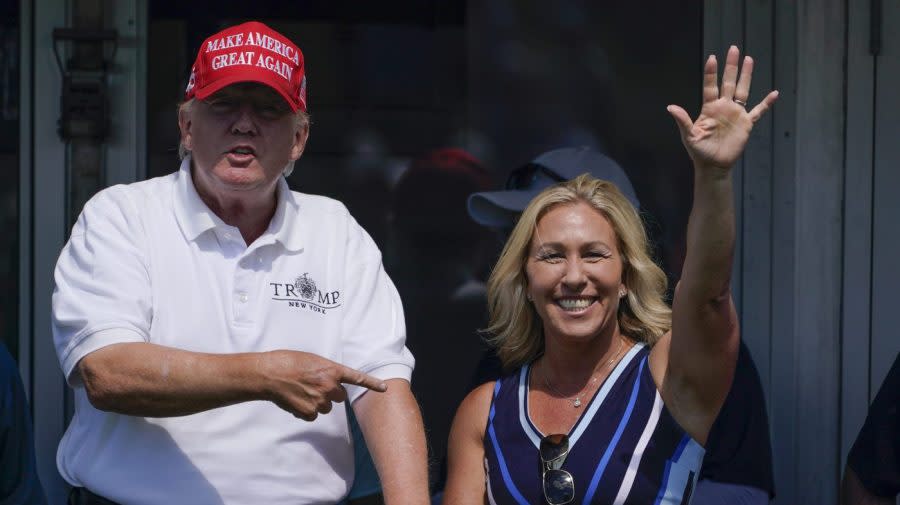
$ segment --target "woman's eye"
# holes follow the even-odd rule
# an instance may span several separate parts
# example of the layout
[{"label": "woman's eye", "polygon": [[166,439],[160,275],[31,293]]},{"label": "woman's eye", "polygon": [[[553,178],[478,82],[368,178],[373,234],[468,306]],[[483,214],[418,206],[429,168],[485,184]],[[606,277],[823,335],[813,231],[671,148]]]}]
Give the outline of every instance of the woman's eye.
[{"label": "woman's eye", "polygon": [[548,262],[553,263],[561,261],[565,258],[561,253],[547,252],[542,252],[537,255],[539,260]]},{"label": "woman's eye", "polygon": [[600,251],[590,251],[584,254],[584,258],[589,261],[599,261],[611,257],[611,254],[606,252]]}]

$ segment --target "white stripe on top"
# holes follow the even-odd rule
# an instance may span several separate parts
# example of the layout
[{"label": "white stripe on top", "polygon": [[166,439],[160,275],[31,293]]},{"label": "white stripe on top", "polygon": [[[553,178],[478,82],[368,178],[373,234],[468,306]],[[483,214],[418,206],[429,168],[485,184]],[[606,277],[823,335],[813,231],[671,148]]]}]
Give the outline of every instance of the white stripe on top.
[{"label": "white stripe on top", "polygon": [[[588,406],[586,411],[581,417],[569,434],[569,444],[570,450],[582,435],[601,406],[610,391],[628,365],[646,344],[638,342],[631,348],[614,368]],[[524,431],[536,448],[540,448],[540,441],[543,436],[533,426],[529,420],[526,406],[528,378],[530,364],[522,367],[520,371],[518,392],[519,414],[520,423]]]},{"label": "white stripe on top", "polygon": [[658,391],[655,395],[654,403],[649,417],[632,455],[629,465],[623,477],[622,483],[615,499],[612,505],[623,505],[632,488],[643,454],[658,423],[662,411],[663,403]]}]

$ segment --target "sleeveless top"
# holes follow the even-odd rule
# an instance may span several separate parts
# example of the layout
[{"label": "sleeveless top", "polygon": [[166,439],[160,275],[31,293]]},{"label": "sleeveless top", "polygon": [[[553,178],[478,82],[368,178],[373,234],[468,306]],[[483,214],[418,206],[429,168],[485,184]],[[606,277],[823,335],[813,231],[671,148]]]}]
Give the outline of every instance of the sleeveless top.
[{"label": "sleeveless top", "polygon": [[[630,505],[689,504],[699,473],[705,451],[673,419],[658,392],[648,365],[649,348],[639,342],[624,356],[589,402],[568,435],[570,451],[561,468],[574,476],[575,498],[572,504],[626,504]],[[542,436],[528,416],[528,391],[530,364],[526,366],[496,382],[484,441],[487,491],[489,503],[501,505],[512,504],[523,505],[544,503],[539,447]]]}]

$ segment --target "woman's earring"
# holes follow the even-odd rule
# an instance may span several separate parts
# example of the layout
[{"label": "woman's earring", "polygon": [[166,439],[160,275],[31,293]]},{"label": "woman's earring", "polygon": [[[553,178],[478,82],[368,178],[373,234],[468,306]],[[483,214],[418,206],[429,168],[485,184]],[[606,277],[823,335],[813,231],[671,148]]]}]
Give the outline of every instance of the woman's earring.
[{"label": "woman's earring", "polygon": [[530,293],[526,293],[526,297],[529,302],[533,302],[533,299],[531,294]]},{"label": "woman's earring", "polygon": [[622,298],[627,294],[627,291],[623,288],[622,287],[619,291],[619,297]]}]

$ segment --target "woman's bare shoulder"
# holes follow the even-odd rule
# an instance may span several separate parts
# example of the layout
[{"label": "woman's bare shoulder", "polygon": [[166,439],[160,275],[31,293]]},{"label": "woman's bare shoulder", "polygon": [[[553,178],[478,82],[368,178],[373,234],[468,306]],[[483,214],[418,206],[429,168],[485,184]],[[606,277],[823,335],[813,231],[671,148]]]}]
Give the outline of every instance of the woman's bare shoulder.
[{"label": "woman's bare shoulder", "polygon": [[456,417],[454,423],[465,429],[468,433],[479,433],[483,436],[486,425],[492,398],[495,385],[495,381],[491,381],[483,384],[472,390],[464,399],[457,410]]}]

